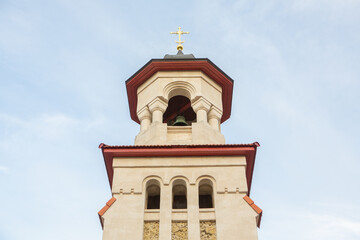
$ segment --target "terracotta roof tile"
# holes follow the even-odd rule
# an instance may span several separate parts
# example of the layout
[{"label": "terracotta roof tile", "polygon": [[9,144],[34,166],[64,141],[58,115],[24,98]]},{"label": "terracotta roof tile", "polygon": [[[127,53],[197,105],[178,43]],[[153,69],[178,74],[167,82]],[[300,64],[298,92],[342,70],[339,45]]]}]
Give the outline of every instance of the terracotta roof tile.
[{"label": "terracotta roof tile", "polygon": [[233,148],[240,147],[258,147],[261,145],[257,142],[253,142],[255,143],[247,144],[209,144],[179,145],[107,145],[103,143],[102,142],[99,146],[100,149],[146,149],[163,148],[167,149],[176,148],[197,148],[201,147],[212,148],[221,148],[225,147],[230,148],[235,147]]},{"label": "terracotta roof tile", "polygon": [[246,195],[243,198],[253,209],[258,215],[257,220],[258,224],[257,222],[258,227],[260,227],[260,225],[262,214],[262,209],[260,209],[255,203],[254,205],[254,201],[251,198]]},{"label": "terracotta roof tile", "polygon": [[262,212],[262,208],[261,210],[256,204],[252,204],[251,207],[259,214],[263,213]]},{"label": "terracotta roof tile", "polygon": [[103,229],[103,221],[102,217],[105,213],[112,205],[116,200],[115,196],[114,198],[113,196],[106,204],[98,213],[98,214],[100,221],[101,224]]},{"label": "terracotta roof tile", "polygon": [[117,198],[113,197],[105,204],[108,205],[109,207],[117,200],[115,199]]},{"label": "terracotta roof tile", "polygon": [[254,201],[250,199],[251,198],[246,195],[242,198],[250,205],[254,204]]},{"label": "terracotta roof tile", "polygon": [[98,213],[99,216],[102,216],[109,208],[109,206],[105,205]]}]

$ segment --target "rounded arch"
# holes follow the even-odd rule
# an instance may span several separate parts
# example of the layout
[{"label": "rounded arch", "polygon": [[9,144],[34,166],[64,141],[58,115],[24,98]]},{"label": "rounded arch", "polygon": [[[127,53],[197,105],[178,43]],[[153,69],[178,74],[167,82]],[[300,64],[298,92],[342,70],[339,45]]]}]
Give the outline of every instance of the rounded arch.
[{"label": "rounded arch", "polygon": [[168,84],[164,87],[163,94],[164,98],[165,98],[168,100],[173,97],[176,96],[180,95],[188,98],[192,101],[196,94],[196,90],[194,86],[188,82],[182,81],[176,81]]},{"label": "rounded arch", "polygon": [[198,178],[197,186],[198,186],[199,208],[214,208],[214,183],[212,179],[204,176],[205,177]]},{"label": "rounded arch", "polygon": [[187,188],[188,182],[185,181],[184,178],[176,178],[171,182],[172,190],[172,208],[175,209],[187,209]]},{"label": "rounded arch", "polygon": [[[168,105],[166,110],[163,114],[163,123],[167,123],[170,126],[188,126],[192,124],[192,123],[196,121],[196,114],[192,108],[190,99],[186,97],[181,95],[177,95],[170,98],[168,102]],[[180,124],[175,125],[174,123],[177,121],[179,116],[183,116],[183,121],[187,122],[186,123]]]},{"label": "rounded arch", "polygon": [[146,195],[145,196],[145,209],[160,209],[160,204],[161,188],[161,184],[159,180],[159,179],[162,180],[158,177],[148,177],[146,181],[145,182]]},{"label": "rounded arch", "polygon": [[146,177],[145,177],[142,182],[143,190],[147,189],[146,188],[147,183],[151,180],[157,180],[161,186],[165,184],[164,183],[161,177],[156,175],[150,175]]},{"label": "rounded arch", "polygon": [[175,176],[174,176],[170,179],[169,184],[172,185],[175,180],[181,179],[185,181],[187,187],[190,183],[189,179],[185,176],[181,175],[177,175]]},{"label": "rounded arch", "polygon": [[209,175],[203,175],[199,176],[196,180],[197,187],[199,185],[200,181],[204,179],[208,179],[208,180],[212,181],[212,184],[215,189],[216,182],[215,178],[213,176]]}]

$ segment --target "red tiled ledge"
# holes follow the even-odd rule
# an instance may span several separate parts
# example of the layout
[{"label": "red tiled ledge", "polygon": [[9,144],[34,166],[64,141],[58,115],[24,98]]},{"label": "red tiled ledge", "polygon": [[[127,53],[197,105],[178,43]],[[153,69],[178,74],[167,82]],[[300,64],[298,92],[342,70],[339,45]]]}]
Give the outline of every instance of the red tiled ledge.
[{"label": "red tiled ledge", "polygon": [[115,196],[114,198],[113,196],[106,204],[98,213],[102,227],[103,229],[103,219],[102,217],[105,213],[111,206],[116,200]]},{"label": "red tiled ledge", "polygon": [[246,195],[243,198],[253,209],[258,215],[257,221],[257,225],[260,229],[260,225],[262,214],[263,211],[257,206],[251,198]]}]

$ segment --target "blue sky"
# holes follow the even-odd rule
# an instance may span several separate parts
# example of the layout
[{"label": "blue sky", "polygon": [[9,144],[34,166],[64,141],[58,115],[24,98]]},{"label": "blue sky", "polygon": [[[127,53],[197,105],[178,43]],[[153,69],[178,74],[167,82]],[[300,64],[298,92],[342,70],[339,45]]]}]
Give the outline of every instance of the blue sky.
[{"label": "blue sky", "polygon": [[254,173],[251,197],[264,211],[259,239],[304,240],[309,239],[360,239],[360,163],[359,159],[360,129],[360,0],[331,0],[187,1],[169,1],[23,0],[13,1],[1,0],[0,5],[0,231],[0,239],[16,240],[21,239],[101,239],[102,232],[97,213],[111,196],[101,152],[97,147],[102,142],[113,145],[131,145],[140,127],[130,119],[124,82],[150,59],[176,53],[176,37],[169,34],[180,26],[191,34],[185,37],[184,52],[203,58],[208,58],[235,80],[231,118],[221,126],[228,143],[245,143],[260,142]]}]

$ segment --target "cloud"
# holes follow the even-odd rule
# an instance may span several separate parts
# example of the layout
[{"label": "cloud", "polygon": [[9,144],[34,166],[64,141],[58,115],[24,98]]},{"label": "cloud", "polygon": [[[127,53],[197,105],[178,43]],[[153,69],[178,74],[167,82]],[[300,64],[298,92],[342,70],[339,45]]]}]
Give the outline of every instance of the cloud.
[{"label": "cloud", "polygon": [[360,2],[357,0],[294,0],[292,2],[294,9],[301,10],[307,10],[317,8],[315,9],[324,8],[330,8],[339,10],[342,9],[351,8],[355,7],[360,6]]},{"label": "cloud", "polygon": [[[42,114],[38,116],[35,116],[29,119],[21,118],[16,116],[0,113],[0,121],[2,122],[8,137],[10,136],[14,137],[18,134],[18,137],[24,137],[28,135],[42,137],[42,138],[53,139],[58,138],[62,136],[76,125],[80,125],[80,121],[72,117],[62,113],[46,114]],[[10,139],[5,136],[4,139]]]},{"label": "cloud", "polygon": [[360,222],[340,217],[333,216],[329,215],[322,215],[314,214],[310,213],[310,214],[305,215],[305,220],[309,220],[310,230],[309,235],[311,235],[313,239],[329,239],[327,240],[336,239],[360,239]]},{"label": "cloud", "polygon": [[0,164],[0,172],[7,173],[9,172],[9,168],[5,166],[1,166]]},{"label": "cloud", "polygon": [[355,210],[346,210],[347,206],[328,203],[316,203],[320,205],[315,208],[310,205],[304,210],[302,212],[300,205],[292,205],[288,202],[282,202],[281,206],[273,203],[271,208],[266,211],[267,208],[263,206],[265,211],[263,217],[262,226],[259,232],[259,239],[275,239],[273,238],[288,240],[290,235],[292,240],[309,240],[318,239],[337,240],[339,239],[354,240],[360,239],[360,222]]}]

